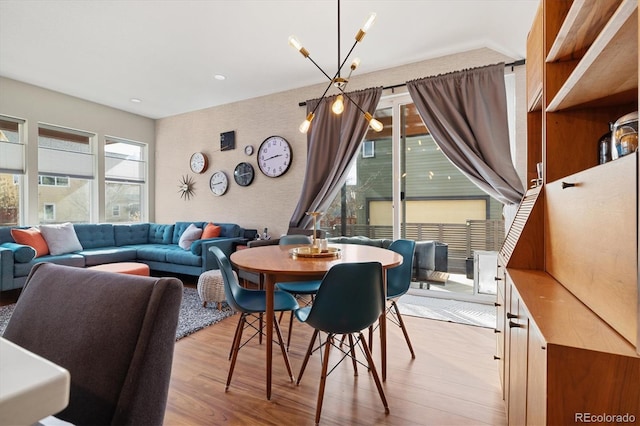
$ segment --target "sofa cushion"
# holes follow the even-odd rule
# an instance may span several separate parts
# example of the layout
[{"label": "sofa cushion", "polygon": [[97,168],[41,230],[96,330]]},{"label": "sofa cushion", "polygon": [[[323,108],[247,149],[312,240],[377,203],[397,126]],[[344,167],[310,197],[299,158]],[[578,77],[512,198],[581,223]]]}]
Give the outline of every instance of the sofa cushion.
[{"label": "sofa cushion", "polygon": [[27,263],[14,263],[14,267],[13,271],[14,277],[22,277],[27,276],[35,264],[43,262],[49,262],[64,265],[78,267],[85,267],[85,258],[79,254],[73,253],[67,253],[69,254],[55,255],[46,255],[41,257],[35,258],[31,261]]},{"label": "sofa cushion", "polygon": [[89,249],[103,247],[111,247],[115,246],[114,228],[112,224],[75,224],[74,228],[79,241],[83,249]]},{"label": "sofa cushion", "polygon": [[18,263],[26,263],[31,261],[36,255],[36,251],[32,246],[15,243],[7,242],[1,244],[0,243],[0,247],[2,247],[11,250],[13,254],[14,261]]},{"label": "sofa cushion", "polygon": [[214,224],[221,227],[221,232],[220,237],[233,238],[242,237],[243,231],[239,225],[231,223],[216,223]]},{"label": "sofa cushion", "polygon": [[201,238],[206,239],[220,237],[222,229],[221,227],[216,225],[212,223],[208,223],[205,227],[202,234]]},{"label": "sofa cushion", "polygon": [[387,239],[374,239],[364,236],[354,236],[348,237],[343,236],[339,237],[333,237],[328,239],[328,243],[347,244],[353,244],[368,245],[385,248],[388,248],[392,241],[393,240]]},{"label": "sofa cushion", "polygon": [[93,266],[107,263],[136,261],[137,257],[137,251],[135,248],[121,247],[114,247],[103,247],[79,251],[78,254],[79,254],[85,257],[85,266]]},{"label": "sofa cushion", "polygon": [[[133,246],[132,248],[136,248],[137,252],[137,259],[142,260],[162,262],[166,262],[166,255],[168,248],[172,245],[162,244],[148,244],[144,245]],[[174,245],[175,248],[182,251],[177,245]]]},{"label": "sofa cushion", "polygon": [[200,238],[203,232],[203,229],[197,227],[192,223],[186,228],[180,237],[178,244],[182,249],[187,250],[191,248],[192,243]]},{"label": "sofa cushion", "polygon": [[198,228],[203,229],[207,222],[176,222],[174,225],[172,238],[169,244],[179,244],[180,238],[184,232],[189,226],[193,224]]},{"label": "sofa cushion", "polygon": [[33,247],[36,252],[36,257],[43,256],[49,254],[49,250],[48,246],[41,233],[37,228],[21,229],[13,228],[15,229],[11,229],[11,235],[15,242]]},{"label": "sofa cushion", "polygon": [[140,224],[134,224],[126,225],[120,224],[114,225],[114,231],[115,245],[118,246],[140,244],[144,244],[148,243],[150,223],[142,223]]},{"label": "sofa cushion", "polygon": [[174,225],[170,225],[150,223],[149,225],[148,244],[171,244],[174,231]]},{"label": "sofa cushion", "polygon": [[39,228],[49,248],[50,255],[58,255],[72,252],[82,250],[83,248],[77,237],[73,225],[69,222],[65,223],[52,225],[41,225]]},{"label": "sofa cushion", "polygon": [[194,266],[198,266],[198,267],[202,265],[202,257],[194,254],[190,251],[186,251],[181,249],[177,246],[172,245],[167,247],[166,254],[166,261],[170,263],[184,265]]}]

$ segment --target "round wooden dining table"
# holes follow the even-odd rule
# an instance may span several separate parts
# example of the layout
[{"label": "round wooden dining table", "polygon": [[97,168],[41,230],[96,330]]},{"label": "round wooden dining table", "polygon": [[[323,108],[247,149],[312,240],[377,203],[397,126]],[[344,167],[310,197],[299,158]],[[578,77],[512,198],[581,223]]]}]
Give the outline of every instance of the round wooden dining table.
[{"label": "round wooden dining table", "polygon": [[[234,252],[230,257],[231,262],[239,269],[263,274],[266,293],[266,355],[267,399],[271,399],[271,384],[274,308],[274,287],[277,282],[302,281],[306,280],[321,279],[332,266],[342,263],[367,262],[375,261],[380,262],[383,268],[383,279],[386,293],[386,269],[400,265],[403,261],[402,255],[390,250],[373,246],[352,244],[330,244],[330,247],[339,249],[340,257],[295,258],[290,254],[290,250],[300,245],[269,245],[251,248]],[[386,380],[386,310],[384,308],[379,321],[381,353],[381,363],[382,379]]]}]

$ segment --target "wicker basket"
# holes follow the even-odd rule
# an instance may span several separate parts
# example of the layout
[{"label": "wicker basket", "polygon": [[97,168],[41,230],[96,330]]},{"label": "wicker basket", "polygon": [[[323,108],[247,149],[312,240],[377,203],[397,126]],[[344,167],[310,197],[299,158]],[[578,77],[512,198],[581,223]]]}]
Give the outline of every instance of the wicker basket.
[{"label": "wicker basket", "polygon": [[220,270],[210,270],[203,273],[198,277],[197,290],[205,308],[208,302],[216,302],[218,305],[218,309],[221,309],[221,302],[225,301],[225,292],[223,279]]}]

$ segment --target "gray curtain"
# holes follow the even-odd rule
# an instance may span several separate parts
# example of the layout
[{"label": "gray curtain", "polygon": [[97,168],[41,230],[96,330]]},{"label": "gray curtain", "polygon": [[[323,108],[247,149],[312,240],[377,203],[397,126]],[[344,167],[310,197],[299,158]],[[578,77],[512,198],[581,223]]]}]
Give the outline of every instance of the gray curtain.
[{"label": "gray curtain", "polygon": [[506,92],[504,81],[504,63],[415,80],[406,83],[412,99],[424,122],[441,150],[454,165],[482,190],[504,204],[515,204],[520,202],[524,193],[522,185],[511,161],[508,126]]},{"label": "gray curtain", "polygon": [[[331,106],[336,96],[319,100],[312,100],[307,102],[307,113],[312,112],[317,105],[315,117],[307,134],[307,161],[306,172],[302,187],[302,191],[296,208],[290,220],[289,227],[307,229],[311,227],[312,218],[305,213],[308,211],[325,211],[338,193],[346,178],[349,166],[359,148],[361,142],[367,132],[368,124],[363,115],[345,96],[345,109],[341,115],[332,114]],[[382,87],[378,87],[349,93],[349,95],[364,111],[375,112],[379,100],[382,92]]]}]

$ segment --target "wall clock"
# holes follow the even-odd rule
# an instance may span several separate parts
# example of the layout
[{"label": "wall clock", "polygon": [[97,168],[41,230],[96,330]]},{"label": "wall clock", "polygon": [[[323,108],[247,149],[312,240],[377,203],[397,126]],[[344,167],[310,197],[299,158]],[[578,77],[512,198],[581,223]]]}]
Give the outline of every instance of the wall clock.
[{"label": "wall clock", "polygon": [[250,163],[246,162],[240,162],[236,167],[234,171],[234,178],[237,184],[241,186],[249,186],[252,182],[254,178],[254,168]]},{"label": "wall clock", "polygon": [[191,176],[185,175],[180,179],[178,187],[180,195],[182,199],[189,200],[194,194],[194,182]]},{"label": "wall clock", "polygon": [[226,151],[235,149],[235,131],[229,131],[220,134],[220,150],[222,151]]},{"label": "wall clock", "polygon": [[251,145],[247,145],[244,147],[244,151],[246,155],[250,156],[252,155],[254,151],[254,147]]},{"label": "wall clock", "polygon": [[210,179],[210,188],[213,194],[217,196],[221,196],[227,191],[228,187],[228,179],[226,175],[223,171],[217,171],[213,173]]},{"label": "wall clock", "polygon": [[291,162],[291,147],[287,141],[281,136],[270,136],[261,143],[258,153],[258,165],[260,169],[266,176],[273,177],[278,177],[284,174],[289,169]]},{"label": "wall clock", "polygon": [[199,174],[205,172],[207,168],[208,164],[208,158],[204,153],[200,152],[196,152],[191,155],[190,161],[190,167],[193,172]]}]

